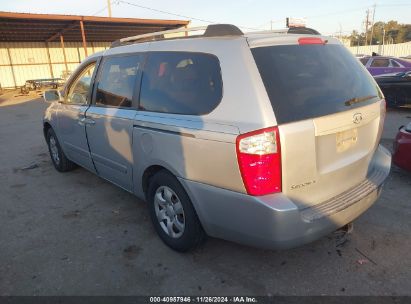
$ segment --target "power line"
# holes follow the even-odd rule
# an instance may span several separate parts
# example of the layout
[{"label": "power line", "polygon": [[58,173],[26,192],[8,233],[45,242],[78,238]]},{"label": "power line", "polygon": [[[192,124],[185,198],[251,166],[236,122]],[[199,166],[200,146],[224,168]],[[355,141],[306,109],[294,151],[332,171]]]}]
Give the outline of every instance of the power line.
[{"label": "power line", "polygon": [[[145,6],[130,2],[122,0],[118,0],[118,2],[122,3],[141,8],[156,12],[170,15],[182,18],[198,21],[211,24],[220,23],[215,21],[198,18],[170,12],[157,9]],[[252,30],[262,30],[259,28],[253,28],[239,25],[240,29],[241,28]]]},{"label": "power line", "polygon": [[[342,14],[355,11],[361,11],[361,10],[369,8],[369,6],[364,6],[360,7],[354,8],[338,11],[330,12],[326,14],[325,14],[310,16],[304,17],[307,19],[313,19],[322,17],[326,17],[331,15],[335,15]],[[267,21],[269,22],[264,23],[264,25],[271,23],[276,23],[284,21],[281,19],[282,20],[276,19],[278,20]]]},{"label": "power line", "polygon": [[[361,11],[365,9],[367,9],[373,6],[374,5],[367,5],[369,6],[364,6],[345,10],[330,12],[326,14],[317,15],[305,17],[308,19],[309,18],[315,18],[324,17],[332,15],[337,15],[346,13],[351,12],[357,11]],[[411,6],[411,3],[393,3],[391,4],[385,4],[377,5],[380,7],[398,7]]]},{"label": "power line", "polygon": [[161,13],[171,15],[182,18],[189,19],[190,19],[207,23],[216,23],[218,22],[203,19],[187,16],[179,14],[161,10],[145,6],[140,5],[135,3],[132,3],[127,1],[119,0],[119,2],[127,4],[133,6],[145,9],[152,11]]},{"label": "power line", "polygon": [[116,0],[112,0],[108,3],[110,4],[108,4],[98,11],[91,15],[92,16],[98,15],[99,14],[109,8],[109,5],[113,4],[118,5],[120,1]]},{"label": "power line", "polygon": [[306,17],[308,20],[308,18],[312,19],[313,18],[326,17],[326,16],[342,14],[355,11],[360,11],[364,9],[369,8],[369,6],[365,6],[361,7],[355,8],[339,11],[331,12],[330,13]]},{"label": "power line", "polygon": [[96,12],[90,15],[93,16],[97,15],[102,12],[108,8],[108,5],[105,6],[105,7]]},{"label": "power line", "polygon": [[398,3],[396,4],[383,4],[377,5],[380,7],[396,7],[411,6],[411,3]]}]

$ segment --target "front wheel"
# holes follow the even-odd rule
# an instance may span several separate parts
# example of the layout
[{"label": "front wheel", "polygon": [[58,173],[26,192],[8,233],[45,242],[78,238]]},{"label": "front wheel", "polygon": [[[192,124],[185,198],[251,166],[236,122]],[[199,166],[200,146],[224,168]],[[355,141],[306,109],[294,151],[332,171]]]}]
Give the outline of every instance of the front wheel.
[{"label": "front wheel", "polygon": [[56,170],[60,172],[64,172],[69,171],[75,168],[76,165],[67,158],[64,153],[62,149],[55,133],[51,127],[47,131],[47,142],[51,159]]},{"label": "front wheel", "polygon": [[202,228],[196,213],[186,192],[177,179],[172,175],[166,171],[159,171],[150,181],[147,194],[151,219],[158,234],[165,244],[177,251],[184,252],[195,248],[204,241],[205,234]]}]

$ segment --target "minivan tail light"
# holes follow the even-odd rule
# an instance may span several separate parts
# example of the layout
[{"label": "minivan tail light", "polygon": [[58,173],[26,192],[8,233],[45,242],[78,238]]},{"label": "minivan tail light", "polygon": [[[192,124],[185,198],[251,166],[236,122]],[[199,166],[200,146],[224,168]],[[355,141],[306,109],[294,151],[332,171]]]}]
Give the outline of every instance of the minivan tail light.
[{"label": "minivan tail light", "polygon": [[299,38],[298,41],[299,45],[317,44],[325,45],[327,42],[327,40],[323,40],[322,38],[314,37],[301,37],[303,38]]},{"label": "minivan tail light", "polygon": [[236,140],[237,157],[240,170],[244,185],[248,194],[256,196],[264,195],[274,193],[281,192],[282,183],[281,160],[281,150],[279,132],[278,127],[271,127],[239,135]]}]

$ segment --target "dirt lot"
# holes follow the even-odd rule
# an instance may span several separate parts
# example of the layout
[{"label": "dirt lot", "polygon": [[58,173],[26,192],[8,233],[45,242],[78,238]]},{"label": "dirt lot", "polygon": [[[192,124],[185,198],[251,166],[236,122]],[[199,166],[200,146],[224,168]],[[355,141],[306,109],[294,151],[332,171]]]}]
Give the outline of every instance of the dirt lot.
[{"label": "dirt lot", "polygon": [[[285,251],[268,251],[246,247],[215,239],[209,239],[204,246],[193,253],[179,254],[167,248],[156,235],[151,225],[145,204],[126,192],[80,168],[65,174],[58,173],[52,166],[42,134],[42,114],[47,105],[39,99],[3,96],[0,102],[0,295],[192,295],[196,294],[217,295],[411,295],[411,175],[394,167],[379,201],[355,223],[354,233],[345,238],[336,233],[303,247]],[[399,125],[411,120],[411,111],[395,110],[388,113],[382,144],[390,147]]]}]

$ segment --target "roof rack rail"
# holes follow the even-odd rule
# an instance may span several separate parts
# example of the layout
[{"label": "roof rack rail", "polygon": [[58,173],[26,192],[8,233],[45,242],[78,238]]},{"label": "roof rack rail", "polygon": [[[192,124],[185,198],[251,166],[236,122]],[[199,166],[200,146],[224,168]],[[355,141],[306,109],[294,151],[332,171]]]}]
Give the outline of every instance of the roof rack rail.
[{"label": "roof rack rail", "polygon": [[[200,31],[204,31],[203,35],[195,36],[189,36],[189,38],[200,37],[213,37],[236,36],[244,36],[243,32],[237,27],[235,25],[227,24],[212,24],[205,27],[181,28],[169,30],[150,33],[134,36],[123,38],[115,41],[111,44],[111,48],[128,44],[136,43],[141,42],[162,40],[169,39],[183,38],[185,37],[165,38],[165,35],[169,34],[180,33],[184,33]],[[269,33],[284,34],[303,34],[320,35],[320,33],[314,29],[303,27],[292,27],[294,28],[289,28],[277,30],[252,32],[255,34],[265,34]]]},{"label": "roof rack rail", "polygon": [[243,32],[237,27],[233,25],[229,24],[212,24],[205,27],[182,28],[169,30],[150,33],[128,37],[120,39],[115,41],[111,44],[111,48],[131,43],[167,39],[163,36],[167,34],[181,33],[185,33],[199,31],[204,31],[203,37],[211,37],[234,36],[242,36]]},{"label": "roof rack rail", "polygon": [[321,35],[319,32],[313,29],[304,27],[291,27],[293,28],[289,28],[274,30],[267,30],[263,31],[251,32],[253,34],[265,34],[269,33],[280,34],[306,34],[317,35]]}]

